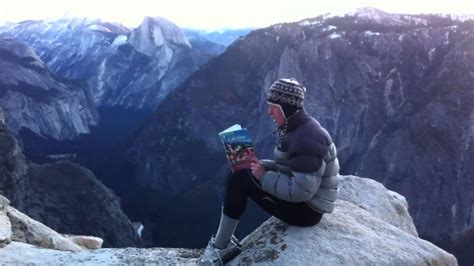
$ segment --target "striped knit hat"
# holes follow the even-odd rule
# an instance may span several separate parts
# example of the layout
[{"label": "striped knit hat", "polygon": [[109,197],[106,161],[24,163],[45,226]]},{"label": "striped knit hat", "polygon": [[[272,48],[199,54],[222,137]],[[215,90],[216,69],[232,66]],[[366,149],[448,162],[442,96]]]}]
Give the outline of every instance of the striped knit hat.
[{"label": "striped knit hat", "polygon": [[289,79],[280,79],[274,82],[267,92],[267,101],[271,103],[282,105],[289,105],[295,107],[299,109],[303,108],[304,100],[304,96],[306,92],[306,88],[299,83],[295,78],[291,78]]}]

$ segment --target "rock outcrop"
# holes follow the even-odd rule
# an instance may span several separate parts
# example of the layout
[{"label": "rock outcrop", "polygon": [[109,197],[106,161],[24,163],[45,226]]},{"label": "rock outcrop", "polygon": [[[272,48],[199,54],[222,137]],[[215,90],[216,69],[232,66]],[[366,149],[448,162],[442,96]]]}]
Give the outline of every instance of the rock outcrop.
[{"label": "rock outcrop", "polygon": [[408,204],[403,196],[387,189],[381,184],[371,179],[352,176],[341,176],[340,189],[340,195],[334,212],[330,214],[325,214],[319,224],[310,228],[290,226],[273,217],[264,223],[251,234],[242,240],[243,246],[243,252],[232,261],[231,265],[249,264],[276,265],[302,265],[317,258],[318,264],[327,265],[371,265],[375,264],[394,265],[406,264],[411,265],[457,265],[455,257],[427,241],[419,238],[408,210]]},{"label": "rock outcrop", "polygon": [[0,195],[0,248],[2,248],[10,243],[12,238],[12,227],[9,219],[6,213],[7,213],[7,208],[10,203],[10,201],[6,198],[4,196]]},{"label": "rock outcrop", "polygon": [[93,250],[101,248],[103,243],[103,239],[97,237],[89,236],[69,235],[63,235],[74,243],[82,247]]},{"label": "rock outcrop", "polygon": [[54,231],[54,230],[20,212],[12,207],[8,207],[7,212],[11,225],[13,234],[12,239],[14,241],[27,243],[41,247],[66,251],[81,251],[80,247],[70,240]]},{"label": "rock outcrop", "polygon": [[232,261],[231,265],[253,264],[266,265],[303,265],[313,261],[323,265],[371,265],[379,264],[388,265],[456,265],[457,261],[454,256],[442,250],[431,243],[406,232],[378,218],[354,204],[340,199],[336,204],[336,210],[333,214],[325,215],[319,224],[313,228],[291,227],[273,217],[264,223],[249,236],[243,239],[243,252]]},{"label": "rock outcrop", "polygon": [[340,176],[340,188],[339,199],[351,202],[360,208],[370,213],[374,216],[416,237],[419,237],[417,231],[414,225],[413,220],[408,211],[408,203],[403,196],[393,191],[386,189],[382,184],[371,179],[351,176]]},{"label": "rock outcrop", "polygon": [[[417,237],[410,228],[414,227],[410,216],[406,215],[408,206],[403,196],[389,190],[369,179],[345,175],[341,189],[350,201],[338,200],[333,214],[325,214],[318,225],[311,227],[298,227],[290,226],[273,217],[268,220],[242,240],[243,252],[231,261],[229,265],[305,265],[317,262],[324,265],[364,265],[368,264],[399,265],[458,265],[454,256],[440,249],[434,245]],[[64,252],[48,249],[40,249],[36,246],[13,242],[0,250],[0,256],[3,263],[35,263],[39,261],[49,264],[64,263],[68,264],[81,263],[93,264],[97,263],[118,264],[194,264],[202,251],[197,250],[170,248],[128,249],[100,249],[92,251]],[[359,192],[371,187],[372,197],[358,197]],[[401,222],[393,224],[393,219]],[[385,200],[388,195],[391,199]]]},{"label": "rock outcrop", "polygon": [[8,245],[11,241],[12,236],[11,225],[9,221],[9,220],[4,212],[0,211],[0,248],[5,246]]},{"label": "rock outcrop", "polygon": [[47,226],[33,219],[9,205],[9,200],[2,195],[0,195],[0,248],[6,247],[12,241],[20,242],[43,248],[65,251],[80,251],[86,249],[99,249],[104,241],[98,237],[86,236],[62,235]]}]

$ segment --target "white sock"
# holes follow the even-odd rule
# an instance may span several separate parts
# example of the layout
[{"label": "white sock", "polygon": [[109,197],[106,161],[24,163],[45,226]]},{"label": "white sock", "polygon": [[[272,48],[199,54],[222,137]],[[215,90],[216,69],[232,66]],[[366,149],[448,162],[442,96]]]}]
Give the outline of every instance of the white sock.
[{"label": "white sock", "polygon": [[222,212],[219,226],[213,245],[215,247],[220,249],[226,247],[235,231],[239,220],[236,220],[231,218],[227,216]]}]

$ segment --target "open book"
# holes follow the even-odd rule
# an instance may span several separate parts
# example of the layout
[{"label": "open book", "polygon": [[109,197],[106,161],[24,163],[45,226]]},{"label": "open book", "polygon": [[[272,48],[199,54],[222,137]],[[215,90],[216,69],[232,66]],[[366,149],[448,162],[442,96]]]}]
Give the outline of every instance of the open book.
[{"label": "open book", "polygon": [[253,145],[251,141],[246,128],[241,128],[241,125],[236,124],[219,133],[219,136],[224,146],[227,158],[229,162],[231,170],[234,172],[238,170],[246,169],[250,169],[250,162],[253,160],[257,160]]}]

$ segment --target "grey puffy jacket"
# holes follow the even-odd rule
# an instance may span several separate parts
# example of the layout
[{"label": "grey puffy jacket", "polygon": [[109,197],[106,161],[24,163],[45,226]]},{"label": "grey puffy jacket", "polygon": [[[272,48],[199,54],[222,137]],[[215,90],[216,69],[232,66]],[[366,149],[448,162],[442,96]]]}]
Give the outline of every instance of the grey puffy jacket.
[{"label": "grey puffy jacket", "polygon": [[334,203],[338,195],[338,184],[339,164],[337,156],[336,148],[329,134],[320,124],[317,120],[311,117],[303,110],[292,115],[288,120],[286,134],[283,136],[274,152],[275,160],[262,160],[264,166],[267,171],[260,181],[262,185],[262,189],[279,198],[287,201],[296,202],[306,202],[310,207],[319,212],[324,213],[331,213],[334,208]]}]

